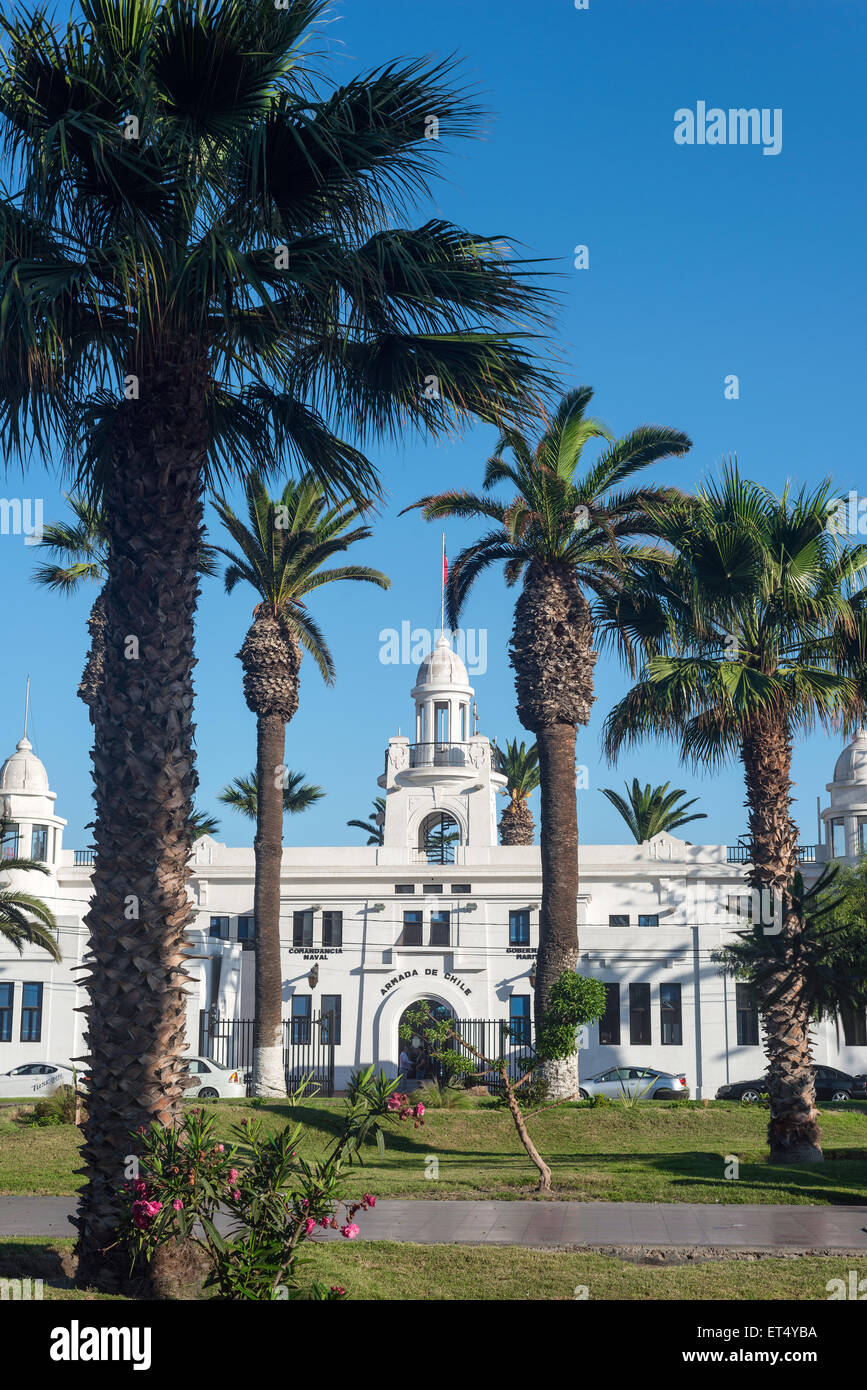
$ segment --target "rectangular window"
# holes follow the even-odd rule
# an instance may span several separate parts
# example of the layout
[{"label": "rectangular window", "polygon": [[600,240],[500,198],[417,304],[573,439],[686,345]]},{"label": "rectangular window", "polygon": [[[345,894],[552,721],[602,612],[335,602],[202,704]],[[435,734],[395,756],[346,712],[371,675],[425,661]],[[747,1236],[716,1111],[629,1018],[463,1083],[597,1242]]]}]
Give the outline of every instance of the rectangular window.
[{"label": "rectangular window", "polygon": [[435,725],[436,729],[435,738],[437,743],[447,743],[449,740],[449,707],[447,703],[440,703],[438,701],[435,705]]},{"label": "rectangular window", "polygon": [[49,830],[48,826],[42,825],[34,825],[32,830],[31,853],[32,858],[40,862],[48,862],[48,836]]},{"label": "rectangular window", "polygon": [[682,1045],[682,1010],[681,997],[682,989],[680,984],[662,984],[660,988],[661,1039],[662,1045]]},{"label": "rectangular window", "polygon": [[14,983],[5,982],[0,985],[0,1042],[10,1042],[12,1035],[12,1020]]},{"label": "rectangular window", "polygon": [[228,916],[212,916],[210,919],[210,925],[209,936],[214,939],[226,940],[229,936],[229,920]]},{"label": "rectangular window", "polygon": [[736,988],[736,1010],[737,1044],[744,1046],[757,1046],[759,1042],[759,1019],[757,1005],[754,993],[750,985],[746,983],[737,983]]},{"label": "rectangular window", "polygon": [[5,860],[17,858],[19,853],[19,847],[20,829],[19,825],[14,823],[8,825],[0,843],[0,858]]},{"label": "rectangular window", "polygon": [[444,886],[442,882],[436,883],[428,883],[423,885],[422,891],[426,894],[442,894],[443,892]]},{"label": "rectangular window", "polygon": [[422,946],[422,913],[418,911],[410,911],[403,914],[403,931],[399,944],[405,946]]},{"label": "rectangular window", "polygon": [[842,1007],[841,1011],[845,1044],[849,1046],[867,1046],[867,1010],[863,1007],[856,1009]]},{"label": "rectangular window", "polygon": [[43,1001],[43,983],[24,983],[23,988],[20,1041],[25,1042],[41,1042],[42,1007]]},{"label": "rectangular window", "polygon": [[411,883],[406,884],[396,884],[394,890],[396,894],[415,894],[415,885]]},{"label": "rectangular window", "polygon": [[341,1043],[341,1025],[342,997],[338,995],[322,995],[322,1017],[321,1032],[322,1042],[329,1045],[333,1042],[336,1046]]},{"label": "rectangular window", "polygon": [[659,918],[658,914],[640,914],[638,918],[638,927],[643,927],[650,928],[659,926]]},{"label": "rectangular window", "polygon": [[304,1045],[310,1042],[311,996],[293,995],[291,1003],[291,1042],[295,1045]]},{"label": "rectangular window", "polygon": [[606,1002],[605,1011],[599,1022],[599,1045],[620,1045],[620,985],[605,982]]},{"label": "rectangular window", "polygon": [[293,912],[293,948],[308,948],[313,946],[313,910],[305,910]]},{"label": "rectangular window", "polygon": [[510,910],[509,915],[509,944],[513,946],[529,945],[530,937],[530,914],[528,908],[519,910]]},{"label": "rectangular window", "polygon": [[650,1046],[651,1040],[650,1001],[650,983],[629,984],[630,1044]]},{"label": "rectangular window", "polygon": [[842,858],[846,856],[846,841],[844,820],[841,818],[831,820],[830,824],[831,830],[831,842],[832,854],[834,858]]},{"label": "rectangular window", "polygon": [[343,947],[343,911],[332,910],[323,912],[323,924],[322,941],[323,947]]},{"label": "rectangular window", "polygon": [[438,911],[431,914],[430,937],[430,945],[440,947],[450,945],[450,911]]},{"label": "rectangular window", "polygon": [[252,915],[238,916],[238,941],[250,941],[255,940],[256,936],[255,925],[255,920]]},{"label": "rectangular window", "polygon": [[451,893],[457,895],[469,895],[472,891],[472,885],[469,883],[451,883]]},{"label": "rectangular window", "polygon": [[511,1042],[520,1045],[530,1045],[530,995],[514,995],[510,997],[510,1014]]},{"label": "rectangular window", "polygon": [[467,709],[465,705],[460,705],[460,742],[467,742]]},{"label": "rectangular window", "polygon": [[609,914],[609,927],[630,927],[630,918],[628,914]]},{"label": "rectangular window", "polygon": [[860,855],[867,855],[867,818],[859,817],[858,822],[858,850]]}]

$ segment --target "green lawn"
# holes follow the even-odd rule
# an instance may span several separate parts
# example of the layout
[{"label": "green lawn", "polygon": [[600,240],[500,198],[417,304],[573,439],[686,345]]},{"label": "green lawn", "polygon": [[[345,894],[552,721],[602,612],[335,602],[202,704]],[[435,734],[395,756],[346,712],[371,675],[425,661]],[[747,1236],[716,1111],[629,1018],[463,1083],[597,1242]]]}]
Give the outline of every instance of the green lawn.
[{"label": "green lawn", "polygon": [[[846,1257],[770,1257],[758,1259],[723,1259],[665,1267],[644,1266],[594,1253],[509,1247],[488,1248],[367,1242],[350,1245],[342,1243],[322,1243],[304,1259],[303,1278],[345,1287],[350,1298],[361,1300],[466,1300],[470,1301],[601,1300],[826,1300],[828,1280],[848,1277],[849,1267],[856,1267],[859,1279],[867,1276],[867,1259],[860,1264]],[[72,1241],[31,1241],[0,1239],[0,1277],[43,1277],[45,1300],[104,1299],[106,1295],[75,1290],[68,1272]]]},{"label": "green lawn", "polygon": [[[867,1112],[859,1106],[827,1107],[820,1118],[827,1161],[817,1168],[771,1167],[765,1160],[766,1111],[725,1102],[671,1106],[664,1103],[648,1103],[635,1109],[564,1106],[529,1119],[533,1139],[551,1165],[556,1195],[577,1200],[839,1204],[867,1203]],[[536,1177],[518,1141],[508,1114],[493,1102],[483,1102],[470,1110],[428,1110],[424,1127],[416,1130],[405,1122],[389,1124],[385,1157],[380,1158],[374,1145],[367,1149],[355,1186],[382,1196],[412,1196],[428,1198],[513,1198],[531,1195]],[[38,1128],[0,1118],[0,1193],[71,1194],[80,1186],[77,1132],[70,1127]],[[337,1127],[341,1101],[307,1101],[294,1109],[308,1127],[300,1152],[311,1158],[322,1152]],[[249,1115],[275,1127],[290,1117],[290,1105],[273,1101],[259,1108],[240,1102],[214,1102],[222,1138],[233,1124]],[[739,1181],[724,1178],[724,1156],[736,1155],[741,1163]],[[437,1180],[425,1176],[433,1156],[439,1161]]]}]

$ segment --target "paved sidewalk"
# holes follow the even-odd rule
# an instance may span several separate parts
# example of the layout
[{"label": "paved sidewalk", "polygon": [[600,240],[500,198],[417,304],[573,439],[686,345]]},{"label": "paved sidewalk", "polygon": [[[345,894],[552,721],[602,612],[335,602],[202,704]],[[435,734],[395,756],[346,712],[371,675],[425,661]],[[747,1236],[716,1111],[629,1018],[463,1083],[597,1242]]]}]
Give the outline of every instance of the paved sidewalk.
[{"label": "paved sidewalk", "polygon": [[[358,1216],[362,1239],[400,1241],[426,1244],[443,1243],[534,1246],[703,1247],[758,1250],[867,1250],[867,1206],[744,1206],[713,1204],[589,1203],[565,1201],[445,1201],[381,1199],[373,1210]],[[75,1202],[68,1197],[0,1196],[0,1236],[69,1237],[75,1233],[67,1218],[74,1212]],[[325,1239],[340,1239],[339,1233],[327,1232]]]}]

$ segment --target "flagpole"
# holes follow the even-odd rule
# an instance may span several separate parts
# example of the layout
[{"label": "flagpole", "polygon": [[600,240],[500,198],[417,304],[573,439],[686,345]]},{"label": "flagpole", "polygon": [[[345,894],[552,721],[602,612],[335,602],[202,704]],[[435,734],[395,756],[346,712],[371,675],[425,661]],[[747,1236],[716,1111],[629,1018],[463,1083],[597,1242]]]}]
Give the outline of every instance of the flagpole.
[{"label": "flagpole", "polygon": [[445,533],[442,533],[442,557],[441,580],[441,636],[444,632],[444,607],[445,585]]}]

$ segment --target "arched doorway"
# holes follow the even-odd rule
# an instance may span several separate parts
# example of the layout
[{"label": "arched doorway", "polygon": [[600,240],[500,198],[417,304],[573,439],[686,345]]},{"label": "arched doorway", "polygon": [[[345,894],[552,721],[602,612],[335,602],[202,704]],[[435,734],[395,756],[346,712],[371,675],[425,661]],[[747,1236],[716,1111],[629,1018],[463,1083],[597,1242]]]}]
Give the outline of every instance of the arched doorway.
[{"label": "arched doorway", "polygon": [[418,1015],[424,1007],[433,1021],[438,1022],[452,1019],[456,1016],[450,1006],[435,998],[422,997],[413,1001],[401,1014],[398,1025],[399,1056],[407,1059],[399,1064],[399,1070],[406,1080],[422,1081],[435,1079],[435,1071],[426,1039],[424,1022],[419,1022]]},{"label": "arched doorway", "polygon": [[461,837],[460,826],[453,816],[444,812],[437,812],[427,816],[422,822],[419,832],[419,848],[424,853],[429,864],[452,864],[455,858],[455,846],[460,843]]}]

